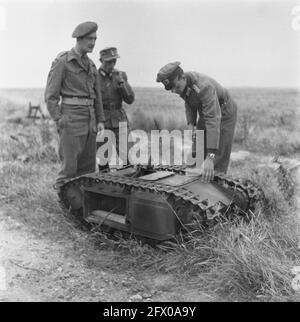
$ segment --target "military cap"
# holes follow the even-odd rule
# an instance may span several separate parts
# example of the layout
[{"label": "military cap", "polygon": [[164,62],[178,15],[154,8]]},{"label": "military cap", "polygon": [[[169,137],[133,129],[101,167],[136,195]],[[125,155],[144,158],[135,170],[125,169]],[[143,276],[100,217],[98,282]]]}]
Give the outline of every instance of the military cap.
[{"label": "military cap", "polygon": [[177,61],[175,62],[169,63],[161,68],[158,73],[157,76],[156,81],[158,82],[162,82],[164,85],[166,90],[170,90],[171,89],[173,85],[173,81],[176,77],[177,76],[183,73],[183,71],[181,67],[179,66],[181,63]]},{"label": "military cap", "polygon": [[97,31],[98,27],[96,23],[95,22],[87,21],[88,22],[84,22],[78,25],[73,32],[72,35],[73,38],[78,38],[83,37],[93,32]]},{"label": "military cap", "polygon": [[121,57],[118,55],[117,48],[115,47],[106,47],[100,51],[100,59],[102,59],[104,61],[108,61],[116,59]]}]

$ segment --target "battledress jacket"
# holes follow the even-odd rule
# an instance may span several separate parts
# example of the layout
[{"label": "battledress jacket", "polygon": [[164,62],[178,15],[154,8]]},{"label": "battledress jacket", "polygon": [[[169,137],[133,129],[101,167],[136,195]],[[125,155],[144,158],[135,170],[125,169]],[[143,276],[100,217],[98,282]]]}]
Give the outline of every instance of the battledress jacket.
[{"label": "battledress jacket", "polygon": [[[133,103],[135,97],[132,89],[128,81],[126,73],[122,71],[115,69],[109,74],[100,67],[99,70],[101,93],[104,111],[105,119],[105,128],[115,128],[119,127],[119,122],[128,122],[125,110],[122,106],[122,102],[129,104]],[[123,87],[118,87],[118,81],[120,78],[123,79],[124,83]]]},{"label": "battledress jacket", "polygon": [[[227,90],[221,86],[218,82],[206,75],[195,72],[186,72],[185,74],[187,81],[187,85],[181,96],[185,102],[185,109],[187,122],[188,124],[197,125],[197,129],[205,130],[206,144],[206,148],[207,152],[215,152],[219,149],[220,135],[220,130],[223,129],[225,130],[226,124],[230,124],[230,122],[225,122],[231,118],[235,118],[236,112],[235,106],[230,104],[231,99]],[[196,120],[199,115],[198,121]]]},{"label": "battledress jacket", "polygon": [[[100,86],[100,81],[97,69],[94,63],[85,55],[86,64],[83,63],[81,58],[73,48],[69,51],[63,52],[59,54],[52,64],[51,69],[48,75],[47,84],[45,92],[45,99],[49,113],[53,120],[57,121],[63,117],[66,125],[66,131],[72,135],[78,136],[87,134],[91,129],[96,130],[96,122],[104,122],[104,116]],[[73,105],[59,104],[61,97],[71,97],[88,98],[94,100],[94,104],[90,106]]]}]

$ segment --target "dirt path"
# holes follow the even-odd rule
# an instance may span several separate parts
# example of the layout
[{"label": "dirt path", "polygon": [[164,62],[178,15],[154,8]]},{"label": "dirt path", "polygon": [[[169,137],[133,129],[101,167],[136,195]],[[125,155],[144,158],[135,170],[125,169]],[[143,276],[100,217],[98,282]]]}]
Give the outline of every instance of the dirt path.
[{"label": "dirt path", "polygon": [[[150,301],[211,301],[215,298],[201,292],[196,288],[184,287],[181,281],[176,281],[172,275],[165,274],[145,275],[142,271],[140,276],[134,276],[128,272],[119,272],[114,269],[103,270],[88,263],[84,254],[77,253],[71,250],[70,245],[62,245],[35,236],[24,226],[11,218],[1,211],[0,216],[0,273],[2,270],[2,281],[0,281],[0,301]],[[5,282],[3,276],[3,270],[6,274]],[[109,255],[104,252],[103,256]]]}]

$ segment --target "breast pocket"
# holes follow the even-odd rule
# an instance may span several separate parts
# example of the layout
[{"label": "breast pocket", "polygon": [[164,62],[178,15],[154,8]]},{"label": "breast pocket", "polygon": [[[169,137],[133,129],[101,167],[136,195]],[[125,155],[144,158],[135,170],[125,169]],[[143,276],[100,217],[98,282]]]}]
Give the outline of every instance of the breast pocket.
[{"label": "breast pocket", "polygon": [[71,65],[73,66],[67,66],[66,71],[67,72],[66,79],[71,87],[77,86],[81,86],[79,85],[84,82],[84,80],[83,69],[79,66]]}]

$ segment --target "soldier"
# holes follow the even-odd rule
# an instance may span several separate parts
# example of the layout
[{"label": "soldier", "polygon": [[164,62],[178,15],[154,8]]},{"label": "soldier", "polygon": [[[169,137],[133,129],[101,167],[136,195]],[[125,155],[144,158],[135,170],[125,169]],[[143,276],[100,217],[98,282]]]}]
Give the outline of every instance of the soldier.
[{"label": "soldier", "polygon": [[[180,66],[180,62],[174,62],[166,65],[159,70],[156,81],[164,84],[166,90],[170,90],[174,93],[178,94],[185,102],[186,117],[188,126],[192,130],[196,125],[197,129],[204,130],[205,144],[204,150],[205,152],[205,158],[203,166],[203,181],[208,182],[212,180],[214,175],[214,171],[226,174],[229,164],[232,145],[237,115],[237,106],[227,90],[210,77],[196,72],[184,72]],[[197,122],[197,113],[199,117]]]},{"label": "soldier", "polygon": [[45,94],[45,99],[50,116],[56,123],[59,136],[59,154],[62,162],[62,166],[54,187],[57,191],[66,180],[87,173],[95,172],[96,160],[96,141],[97,131],[104,131],[104,115],[99,80],[99,76],[95,64],[88,58],[87,53],[92,53],[96,40],[96,32],[98,28],[97,24],[93,22],[85,22],[78,25],[71,36],[76,39],[76,45],[71,50],[60,53],[53,62],[48,76]]},{"label": "soldier", "polygon": [[[128,125],[124,128],[119,127],[119,122],[128,122],[126,113],[122,106],[123,101],[128,104],[132,104],[134,101],[134,93],[129,83],[125,72],[114,69],[118,58],[120,58],[117,51],[117,48],[113,47],[108,47],[100,51],[100,59],[101,65],[99,69],[100,80],[102,99],[105,117],[105,129],[109,129],[115,134],[116,142],[116,150],[125,165],[128,163],[127,150],[127,146],[119,146],[119,131],[127,136],[129,128]],[[108,168],[108,164],[103,165],[99,165],[99,169],[103,170]],[[97,149],[102,146],[105,142],[97,142]]]}]

